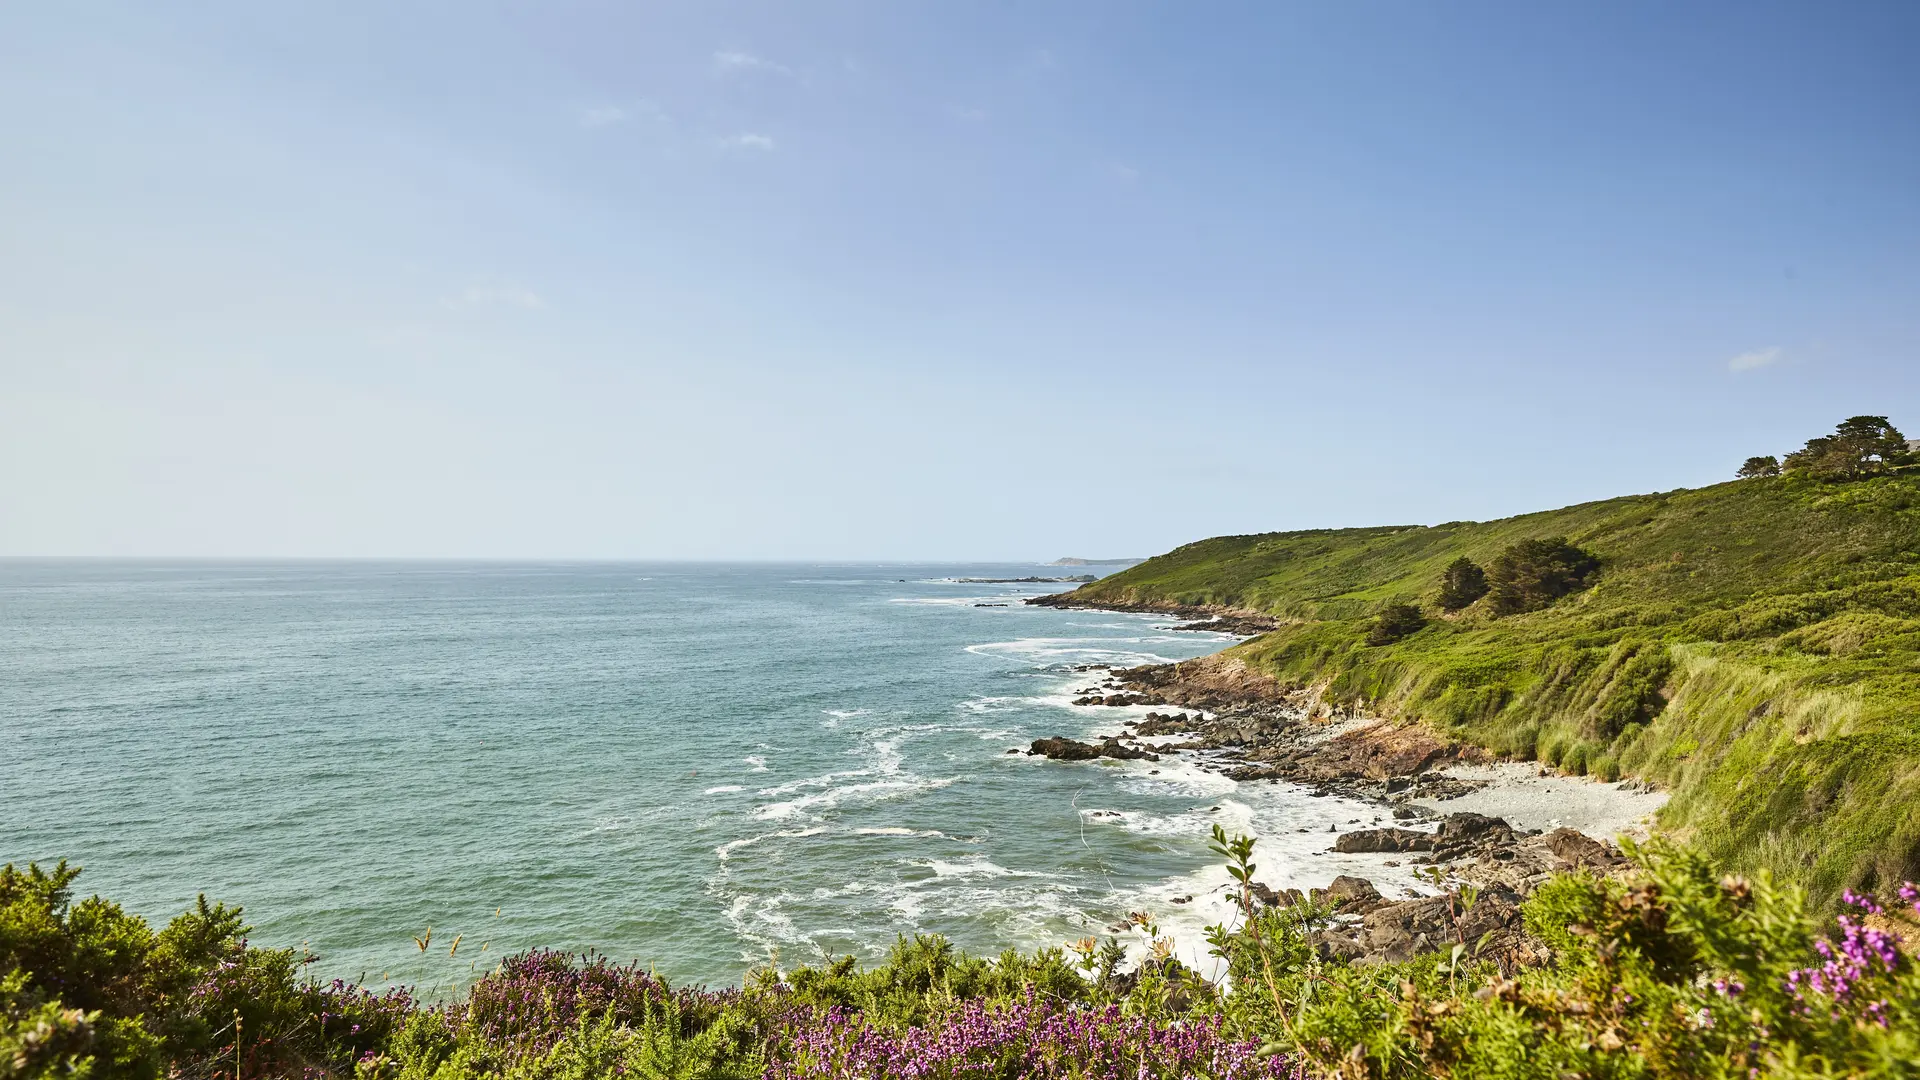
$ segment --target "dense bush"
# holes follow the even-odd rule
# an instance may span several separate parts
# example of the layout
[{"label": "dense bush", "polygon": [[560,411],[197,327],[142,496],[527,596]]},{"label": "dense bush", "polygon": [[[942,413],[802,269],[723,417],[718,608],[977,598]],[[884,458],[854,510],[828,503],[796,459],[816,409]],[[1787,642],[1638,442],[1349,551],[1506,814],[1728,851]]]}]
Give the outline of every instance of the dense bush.
[{"label": "dense bush", "polygon": [[[1700,855],[1666,845],[1631,851],[1637,868],[1625,879],[1569,874],[1545,884],[1523,907],[1533,960],[1487,956],[1464,931],[1436,952],[1396,965],[1358,965],[1325,958],[1311,943],[1332,912],[1316,904],[1262,909],[1253,898],[1252,840],[1215,836],[1239,887],[1240,917],[1209,932],[1230,978],[1211,984],[1179,964],[1146,916],[1133,916],[1148,951],[1129,971],[1114,940],[989,960],[962,955],[940,938],[903,939],[885,963],[866,970],[845,959],[787,972],[758,968],[737,991],[676,988],[637,966],[540,950],[509,958],[454,1001],[433,1005],[300,980],[296,954],[249,947],[233,910],[202,904],[157,934],[101,899],[70,903],[71,869],[0,871],[0,1075],[10,1079],[144,1076],[406,1080],[583,1080],[610,1077],[794,1080],[913,1077],[1008,1080],[1018,1077],[1251,1080],[1296,1078],[1703,1078],[1920,1077],[1920,972],[1889,927],[1920,907],[1920,891],[1908,884],[1882,900],[1852,893],[1823,937],[1798,891],[1720,874]],[[1478,896],[1465,888],[1447,894],[1456,927],[1464,927]],[[241,1012],[239,1057],[231,1041],[233,1010]]]},{"label": "dense bush", "polygon": [[1585,588],[1599,568],[1599,560],[1592,554],[1572,545],[1563,537],[1519,540],[1500,551],[1487,571],[1489,605],[1497,615],[1511,615],[1545,608],[1561,597]]},{"label": "dense bush", "polygon": [[1418,607],[1403,603],[1390,605],[1379,613],[1374,620],[1367,635],[1367,644],[1373,646],[1390,644],[1417,632],[1425,626],[1426,619]]},{"label": "dense bush", "polygon": [[1438,601],[1439,606],[1445,611],[1457,611],[1470,605],[1486,594],[1489,588],[1485,572],[1479,565],[1469,558],[1462,556],[1450,563],[1443,573]]},{"label": "dense bush", "polygon": [[1748,457],[1736,473],[1738,479],[1751,479],[1778,476],[1781,472],[1781,466],[1778,458],[1772,455]]},{"label": "dense bush", "polygon": [[347,1070],[359,1054],[377,1045],[412,1008],[404,993],[376,996],[341,983],[320,987],[300,976],[310,958],[292,951],[251,948],[239,909],[204,901],[156,933],[144,921],[97,897],[73,902],[71,886],[79,871],[63,862],[51,870],[0,868],[0,1076],[197,1077],[236,1067],[260,1075]]}]

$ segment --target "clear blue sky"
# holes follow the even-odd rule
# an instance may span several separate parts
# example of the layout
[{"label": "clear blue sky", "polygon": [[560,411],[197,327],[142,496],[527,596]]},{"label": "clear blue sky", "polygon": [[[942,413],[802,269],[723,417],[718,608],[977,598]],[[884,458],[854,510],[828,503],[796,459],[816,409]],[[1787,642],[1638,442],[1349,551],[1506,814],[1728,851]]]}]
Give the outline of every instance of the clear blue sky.
[{"label": "clear blue sky", "polygon": [[1920,3],[833,3],[21,3],[0,14],[0,554],[996,558],[1147,554],[1218,532],[1477,518],[1722,480],[1750,453],[1784,452],[1850,414],[1878,413],[1920,436]]}]

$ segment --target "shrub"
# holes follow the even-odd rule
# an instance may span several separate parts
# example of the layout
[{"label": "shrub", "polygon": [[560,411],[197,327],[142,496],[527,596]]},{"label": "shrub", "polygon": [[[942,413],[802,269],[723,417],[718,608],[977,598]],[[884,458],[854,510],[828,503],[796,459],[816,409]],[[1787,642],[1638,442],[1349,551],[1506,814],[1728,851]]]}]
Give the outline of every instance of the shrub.
[{"label": "shrub", "polygon": [[[316,1080],[585,1080],[629,1076],[658,1080],[838,1080],[845,1077],[998,1080],[1014,1077],[1247,1080],[1596,1077],[1644,1080],[1920,1077],[1920,967],[1887,925],[1920,912],[1920,889],[1908,882],[1882,898],[1848,892],[1823,937],[1798,891],[1722,873],[1700,854],[1664,843],[1626,848],[1634,867],[1620,879],[1577,873],[1554,876],[1520,906],[1527,936],[1494,946],[1464,930],[1480,895],[1468,887],[1445,893],[1443,949],[1393,964],[1344,963],[1314,944],[1334,916],[1323,904],[1259,908],[1252,899],[1254,841],[1216,831],[1240,909],[1234,925],[1208,928],[1230,977],[1217,990],[1181,969],[1145,915],[1132,920],[1150,938],[1147,956],[1122,975],[1118,943],[1080,942],[1082,979],[1060,950],[988,961],[958,953],[938,937],[904,938],[886,963],[865,971],[842,959],[787,974],[760,968],[742,991],[674,988],[637,966],[543,951],[511,957],[458,1000],[434,1006],[300,984],[306,1014],[279,1006],[269,981],[252,1023],[304,1022],[303,1033],[267,1058],[244,1053],[239,1080],[300,1076]],[[176,1053],[173,1022],[213,1012],[163,1007],[152,984],[119,976],[169,974],[160,952],[189,957],[194,942],[236,945],[218,963],[279,973],[275,955],[223,934],[228,919],[173,924],[142,939],[142,921],[122,915],[112,939],[95,935],[104,900],[84,916],[61,898],[72,872],[4,871],[0,937],[11,972],[0,979],[0,1077],[111,1080],[159,1064],[170,1078],[214,1080],[235,1075],[232,1054]],[[153,1060],[108,1057],[99,1025],[116,1017],[151,1020]],[[95,1011],[57,1005],[46,995],[57,970],[85,974],[62,993],[111,1003]],[[117,952],[111,943],[156,942],[182,926],[168,945]],[[342,1010],[358,1018],[359,1029],[329,1023]],[[204,903],[181,919],[230,909]],[[77,956],[62,940],[101,948]]]},{"label": "shrub", "polygon": [[1519,541],[1502,550],[1488,568],[1489,604],[1496,615],[1511,615],[1545,608],[1561,597],[1587,587],[1599,567],[1599,560],[1593,554],[1571,545],[1563,536]]},{"label": "shrub", "polygon": [[[1759,879],[1724,876],[1698,854],[1660,843],[1633,849],[1634,873],[1624,880],[1569,873],[1550,880],[1521,906],[1528,933],[1547,948],[1544,961],[1529,965],[1484,957],[1474,942],[1395,965],[1353,965],[1322,959],[1303,944],[1311,924],[1265,916],[1259,944],[1243,932],[1225,943],[1239,989],[1227,1002],[1227,1013],[1303,1059],[1315,1076],[1391,1080],[1439,1077],[1565,1078],[1571,1076],[1651,1080],[1920,1076],[1920,972],[1892,934],[1867,924],[1887,916],[1875,898],[1851,895],[1831,937],[1817,938],[1800,893]],[[1920,890],[1909,884],[1898,889],[1899,904],[1920,908]],[[1271,996],[1259,985],[1262,960],[1278,972]],[[1473,897],[1449,892],[1449,904],[1472,906]]]},{"label": "shrub", "polygon": [[1558,767],[1563,759],[1567,748],[1566,742],[1562,736],[1555,734],[1543,735],[1539,741],[1538,758],[1550,766]]},{"label": "shrub", "polygon": [[404,992],[377,997],[341,983],[322,988],[299,978],[309,957],[292,951],[250,948],[240,910],[204,900],[156,933],[143,920],[98,897],[74,902],[71,887],[81,871],[62,862],[49,871],[37,866],[0,868],[0,991],[0,1051],[0,1077],[11,1062],[25,1075],[90,1075],[100,1080],[147,1079],[169,1074],[203,1075],[217,1062],[230,1071],[235,1065],[235,1017],[240,1021],[239,1055],[246,1071],[258,1074],[347,1069],[358,1055],[376,1045],[412,1007]]},{"label": "shrub", "polygon": [[1577,775],[1585,776],[1588,772],[1589,747],[1583,743],[1576,743],[1565,755],[1562,765],[1564,769]]},{"label": "shrub", "polygon": [[1489,589],[1485,571],[1470,559],[1463,556],[1454,560],[1443,572],[1438,602],[1442,609],[1450,612],[1465,608],[1484,596]]},{"label": "shrub", "polygon": [[1380,612],[1370,628],[1366,639],[1369,646],[1376,646],[1390,644],[1419,631],[1427,621],[1419,609],[1411,604],[1392,604]]}]

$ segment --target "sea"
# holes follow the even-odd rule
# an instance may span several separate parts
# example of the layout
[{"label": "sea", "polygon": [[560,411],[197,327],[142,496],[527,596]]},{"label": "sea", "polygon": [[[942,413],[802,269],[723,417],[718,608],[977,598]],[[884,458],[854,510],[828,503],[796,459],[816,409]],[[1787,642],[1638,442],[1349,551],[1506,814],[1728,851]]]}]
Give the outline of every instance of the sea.
[{"label": "sea", "polygon": [[1081,572],[1032,565],[117,561],[0,559],[0,862],[81,865],[80,894],[100,894],[157,923],[206,898],[243,906],[255,945],[309,949],[312,975],[447,996],[517,951],[541,946],[637,961],[678,982],[736,985],[753,966],[879,959],[902,936],[940,933],[969,951],[1031,950],[1109,934],[1141,949],[1145,934],[1116,927],[1143,911],[1191,963],[1207,966],[1204,927],[1234,914],[1210,830],[1258,835],[1258,877],[1276,886],[1326,884],[1336,873],[1361,872],[1388,890],[1415,882],[1374,857],[1327,854],[1328,832],[1379,819],[1379,807],[1276,782],[1235,783],[1204,755],[1068,764],[1020,753],[1037,737],[1113,734],[1147,708],[1073,705],[1104,674],[1087,666],[1162,663],[1206,655],[1236,640],[1220,633],[1174,630],[1168,617],[1031,607],[1022,600],[1071,585],[966,582]]}]

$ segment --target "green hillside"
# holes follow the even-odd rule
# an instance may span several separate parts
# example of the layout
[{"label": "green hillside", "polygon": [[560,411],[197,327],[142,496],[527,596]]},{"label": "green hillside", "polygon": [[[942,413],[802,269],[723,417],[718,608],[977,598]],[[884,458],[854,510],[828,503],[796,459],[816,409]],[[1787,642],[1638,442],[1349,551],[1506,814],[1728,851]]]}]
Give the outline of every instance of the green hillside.
[{"label": "green hillside", "polygon": [[[1425,720],[1471,742],[1581,772],[1641,775],[1673,788],[1662,822],[1733,866],[1766,867],[1828,899],[1840,889],[1920,877],[1920,473],[1908,470],[1852,483],[1824,483],[1793,474],[1586,504],[1491,522],[1293,532],[1215,538],[1191,544],[1081,588],[1071,598],[1093,604],[1218,605],[1281,616],[1288,624],[1231,651],[1280,679],[1399,718]],[[1562,536],[1601,560],[1591,586],[1534,612],[1495,618],[1485,600],[1450,615],[1436,606],[1443,569],[1462,555],[1488,566],[1509,543]],[[1395,643],[1366,645],[1374,614],[1398,602],[1421,605],[1428,623]]]}]

